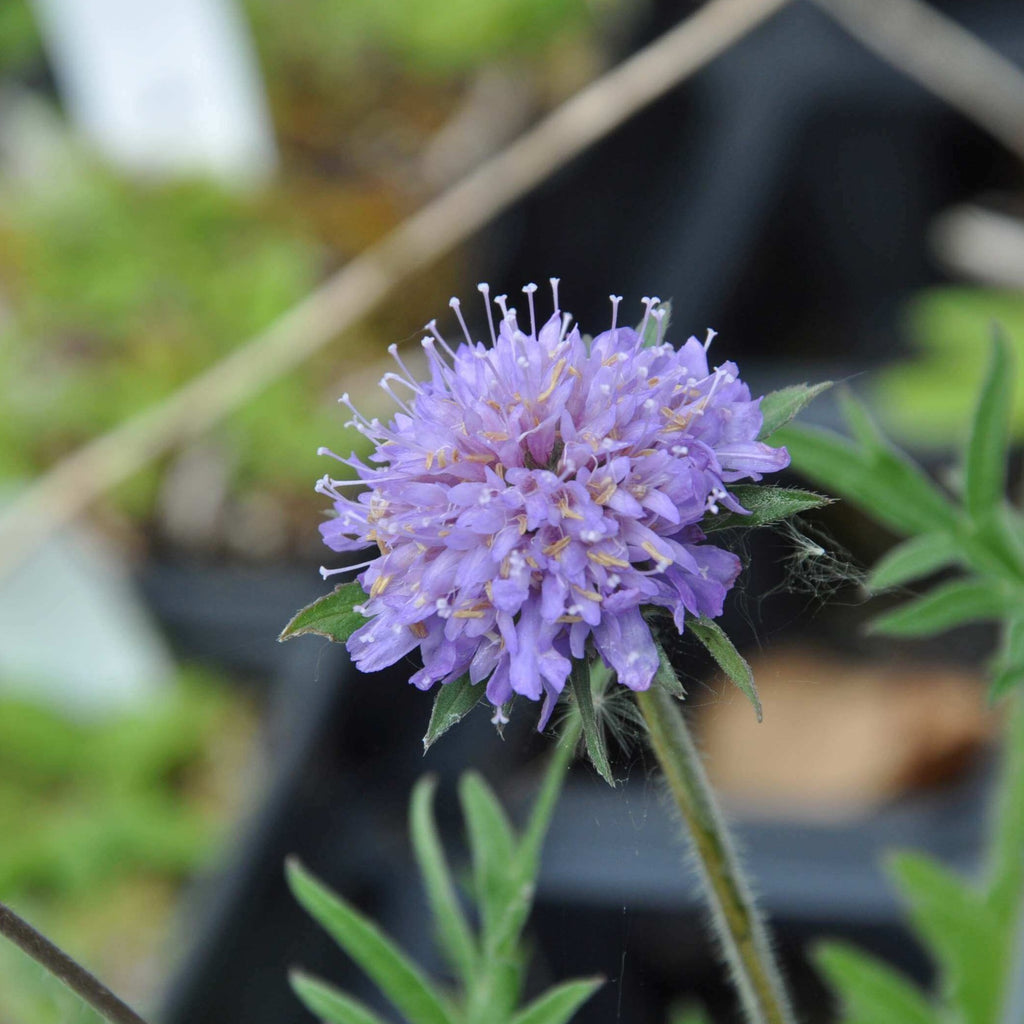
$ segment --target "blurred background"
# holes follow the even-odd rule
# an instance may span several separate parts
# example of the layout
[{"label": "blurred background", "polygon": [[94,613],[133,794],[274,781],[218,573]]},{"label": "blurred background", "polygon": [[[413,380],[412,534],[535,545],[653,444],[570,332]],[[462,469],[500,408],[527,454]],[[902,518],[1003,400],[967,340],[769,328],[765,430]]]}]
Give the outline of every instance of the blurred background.
[{"label": "blurred background", "polygon": [[[359,448],[335,399],[349,390],[369,413],[391,408],[376,389],[389,343],[413,342],[454,293],[469,306],[479,280],[514,294],[525,282],[561,276],[563,303],[589,332],[603,329],[613,291],[639,316],[642,294],[673,299],[673,341],[713,326],[756,393],[798,380],[843,379],[871,402],[886,427],[939,470],[964,431],[994,319],[1024,349],[1024,204],[1020,158],[857,42],[812,3],[789,5],[697,74],[559,170],[466,243],[411,277],[376,310],[201,434],[174,445],[30,550],[0,537],[0,897],[81,958],[123,996],[164,1023],[311,1021],[287,989],[286,967],[299,962],[374,1001],[350,966],[290,902],[280,865],[294,851],[431,964],[430,935],[404,832],[409,786],[423,770],[439,772],[452,849],[459,849],[452,782],[466,766],[480,767],[515,809],[529,797],[546,746],[523,713],[499,740],[481,712],[421,757],[430,701],[405,685],[409,666],[356,679],[343,652],[308,638],[280,647],[273,641],[293,611],[327,589],[320,579],[318,447]],[[113,0],[4,0],[0,19],[0,511],[80,446],[155,405],[265,328],[346,263],[565,99],[695,10],[686,2],[601,0],[186,0],[171,5]],[[814,936],[845,934],[926,979],[930,967],[905,937],[877,858],[892,845],[923,845],[964,869],[975,860],[996,724],[984,710],[981,658],[992,640],[983,630],[961,630],[938,648],[862,639],[860,573],[893,539],[841,506],[784,533],[754,538],[744,597],[734,596],[726,627],[753,660],[769,723],[759,728],[692,649],[679,648],[710,769],[738,819],[752,869],[810,1021],[830,1020],[828,1000],[801,955]],[[574,973],[604,972],[611,982],[577,1018],[584,1023],[666,1021],[670,1003],[696,996],[725,1024],[732,1006],[643,751],[621,749],[616,792],[579,767],[551,833],[535,925],[538,985]],[[20,953],[0,945],[0,1021],[28,1024],[93,1020]],[[1024,10],[1011,0],[948,1],[939,6],[1019,66],[1024,63]]]}]

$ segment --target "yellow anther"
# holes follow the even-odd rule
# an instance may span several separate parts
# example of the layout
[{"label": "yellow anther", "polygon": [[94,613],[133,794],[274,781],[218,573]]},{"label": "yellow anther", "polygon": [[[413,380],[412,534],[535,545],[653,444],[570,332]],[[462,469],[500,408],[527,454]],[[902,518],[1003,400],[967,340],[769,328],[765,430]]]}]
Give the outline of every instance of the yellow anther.
[{"label": "yellow anther", "polygon": [[649,542],[645,541],[640,546],[644,551],[648,553],[655,562],[661,567],[666,567],[673,563],[673,559],[660,552]]},{"label": "yellow anther", "polygon": [[509,440],[509,435],[504,432],[494,432],[486,431],[480,433],[482,437],[490,441],[497,442],[501,442]]},{"label": "yellow anther", "polygon": [[567,614],[561,616],[556,619],[556,622],[561,623],[574,623],[583,621],[582,617],[577,615],[571,615]]},{"label": "yellow anther", "polygon": [[569,536],[562,536],[560,539],[548,545],[543,549],[543,553],[549,557],[557,557],[571,542],[572,538]]},{"label": "yellow anther", "polygon": [[584,589],[576,585],[573,585],[573,589],[582,597],[598,603],[602,602],[602,597],[598,592]]},{"label": "yellow anther", "polygon": [[427,637],[428,631],[425,625],[421,622],[417,622],[410,625],[410,630],[417,638],[422,639]]},{"label": "yellow anther", "polygon": [[393,579],[393,575],[387,574],[378,577],[372,585],[369,594],[370,598],[374,598],[383,593]]},{"label": "yellow anther", "polygon": [[451,617],[459,619],[478,619],[484,617],[484,611],[474,608],[468,608],[466,609],[460,609],[453,612]]},{"label": "yellow anther", "polygon": [[553,369],[551,380],[547,388],[537,396],[537,401],[543,401],[550,397],[557,385],[560,375],[566,364],[566,360],[563,356],[555,365]]},{"label": "yellow anther", "polygon": [[614,556],[606,552],[601,552],[590,550],[586,553],[590,559],[596,563],[605,567],[613,568],[630,568],[630,563]]}]

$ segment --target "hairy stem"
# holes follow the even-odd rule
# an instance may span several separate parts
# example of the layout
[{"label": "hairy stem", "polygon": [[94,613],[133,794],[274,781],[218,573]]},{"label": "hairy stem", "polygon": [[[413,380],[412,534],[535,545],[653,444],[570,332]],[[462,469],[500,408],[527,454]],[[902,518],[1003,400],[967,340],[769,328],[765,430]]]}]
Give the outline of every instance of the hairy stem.
[{"label": "hairy stem", "polygon": [[757,912],[698,753],[676,700],[656,683],[648,691],[636,694],[646,724],[650,745],[662,767],[675,802],[687,826],[713,914],[714,925],[750,1024],[792,1024],[794,1017],[774,959],[765,926]]},{"label": "hairy stem", "polygon": [[96,978],[5,905],[0,902],[0,933],[33,958],[112,1024],[146,1024],[143,1019],[119,999]]}]

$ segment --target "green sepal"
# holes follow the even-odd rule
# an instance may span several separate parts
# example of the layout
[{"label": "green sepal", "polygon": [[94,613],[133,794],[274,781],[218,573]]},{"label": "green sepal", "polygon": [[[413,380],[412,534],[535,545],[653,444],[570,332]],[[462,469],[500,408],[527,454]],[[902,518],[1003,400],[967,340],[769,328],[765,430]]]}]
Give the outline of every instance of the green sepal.
[{"label": "green sepal", "polygon": [[653,683],[659,686],[672,697],[681,700],[685,699],[686,692],[661,642],[655,642],[659,659],[659,666],[654,675]]},{"label": "green sepal", "polygon": [[286,868],[288,882],[294,896],[372,980],[397,1010],[412,1024],[455,1024],[455,1015],[421,971],[375,924],[310,874],[295,858],[289,858]]},{"label": "green sepal", "polygon": [[1021,596],[988,580],[964,579],[940,585],[921,597],[903,604],[891,611],[872,620],[867,627],[868,633],[897,637],[920,637],[932,635],[971,622],[996,619],[1021,607]]},{"label": "green sepal", "polygon": [[278,637],[279,642],[306,634],[316,634],[338,643],[345,643],[354,632],[369,620],[354,609],[367,600],[367,594],[357,582],[339,585],[332,592],[318,599],[299,611],[287,625]]},{"label": "green sepal", "polygon": [[438,832],[432,804],[438,780],[432,776],[425,776],[416,782],[410,805],[410,831],[414,849],[441,947],[467,988],[475,975],[478,955],[474,939],[460,903]]},{"label": "green sepal", "polygon": [[467,674],[449,683],[440,685],[435,696],[427,731],[423,738],[424,752],[444,734],[475,708],[485,695],[485,685],[483,681],[473,684]]},{"label": "green sepal", "polygon": [[559,984],[537,998],[515,1016],[510,1024],[566,1024],[578,1010],[604,982],[604,978],[596,977],[587,979],[579,979]]},{"label": "green sepal", "polygon": [[298,970],[294,970],[289,973],[289,982],[294,992],[306,1007],[318,1020],[331,1024],[388,1024],[383,1019],[363,1003],[349,996],[323,981]]},{"label": "green sepal", "polygon": [[608,759],[603,733],[597,721],[590,681],[590,671],[586,660],[574,660],[570,676],[570,684],[579,709],[588,756],[601,777],[611,786],[615,785]]},{"label": "green sepal", "polygon": [[719,666],[751,703],[755,711],[759,722],[763,719],[762,708],[750,667],[721,627],[713,619],[701,618],[687,620],[687,624],[694,635],[705,647]]},{"label": "green sepal", "polygon": [[775,432],[788,423],[819,395],[833,386],[830,380],[813,385],[803,384],[790,386],[767,394],[759,401],[763,420],[757,440],[764,442],[770,439]]},{"label": "green sepal", "polygon": [[814,950],[813,959],[839,997],[843,1009],[841,1021],[846,1024],[936,1024],[937,1014],[926,998],[911,981],[884,962],[846,943],[827,942],[818,945]]},{"label": "green sepal", "polygon": [[705,518],[701,523],[701,529],[707,533],[733,528],[754,528],[782,521],[796,514],[831,504],[833,499],[807,490],[775,487],[766,485],[750,484],[732,486],[729,491],[750,514],[746,515],[727,511]]},{"label": "green sepal", "polygon": [[659,336],[664,339],[668,329],[671,317],[672,301],[664,301],[653,307],[664,311],[664,317],[658,318],[649,314],[642,336],[642,348],[652,347],[658,343]]},{"label": "green sepal", "polygon": [[925,941],[929,950],[938,961],[949,1001],[958,1009],[957,1019],[967,1024],[987,1024],[998,1019],[999,1007],[1004,994],[1007,948],[1006,938],[986,903],[983,893],[932,859],[916,852],[908,852],[890,856],[889,871],[908,906],[916,931]]},{"label": "green sepal", "polygon": [[876,563],[866,584],[871,591],[876,592],[899,586],[920,579],[957,563],[961,557],[960,547],[951,535],[946,533],[931,533],[917,536],[896,545]]},{"label": "green sepal", "polygon": [[997,330],[994,334],[989,365],[973,418],[964,461],[965,508],[973,519],[982,519],[1004,500],[1006,481],[1006,465],[1009,446],[1010,426],[1014,389],[1012,356],[1009,344],[1003,333]]}]

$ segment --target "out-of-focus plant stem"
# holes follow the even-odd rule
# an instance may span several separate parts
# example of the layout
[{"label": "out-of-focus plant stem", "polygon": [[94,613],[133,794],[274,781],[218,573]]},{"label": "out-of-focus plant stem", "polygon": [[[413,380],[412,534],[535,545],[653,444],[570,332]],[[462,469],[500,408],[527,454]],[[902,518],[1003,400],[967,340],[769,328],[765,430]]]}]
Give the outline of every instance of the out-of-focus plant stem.
[{"label": "out-of-focus plant stem", "polygon": [[112,1024],[147,1024],[144,1020],[89,972],[50,941],[4,904],[0,902],[0,933],[34,959]]},{"label": "out-of-focus plant stem", "polygon": [[656,683],[647,691],[636,694],[646,724],[650,745],[661,766],[673,798],[686,825],[712,912],[713,922],[749,1024],[794,1024],[794,1019],[765,927],[755,906],[702,763],[676,699]]}]

